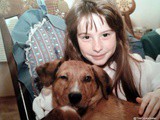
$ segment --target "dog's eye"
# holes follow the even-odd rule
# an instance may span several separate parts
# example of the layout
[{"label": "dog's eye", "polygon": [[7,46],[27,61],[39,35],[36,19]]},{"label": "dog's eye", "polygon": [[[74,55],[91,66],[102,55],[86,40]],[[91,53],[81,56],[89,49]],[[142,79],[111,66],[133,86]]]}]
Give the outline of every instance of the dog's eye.
[{"label": "dog's eye", "polygon": [[67,80],[69,78],[67,76],[63,75],[58,77],[61,79]]},{"label": "dog's eye", "polygon": [[91,76],[87,76],[84,78],[84,82],[90,82],[91,80]]}]

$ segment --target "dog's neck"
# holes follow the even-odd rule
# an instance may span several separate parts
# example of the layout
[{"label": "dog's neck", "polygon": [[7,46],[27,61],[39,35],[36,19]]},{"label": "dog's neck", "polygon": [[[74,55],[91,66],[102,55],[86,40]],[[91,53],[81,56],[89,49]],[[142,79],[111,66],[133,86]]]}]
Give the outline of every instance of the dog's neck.
[{"label": "dog's neck", "polygon": [[104,98],[101,92],[101,89],[98,89],[90,101],[87,107],[85,108],[78,108],[77,112],[78,112],[81,117],[84,115],[86,115],[84,114],[88,111],[86,110],[93,109],[94,109],[101,100],[104,99]]},{"label": "dog's neck", "polygon": [[103,99],[104,96],[102,94],[101,89],[98,89],[95,94],[90,101],[88,106],[91,108],[95,108],[101,99]]}]

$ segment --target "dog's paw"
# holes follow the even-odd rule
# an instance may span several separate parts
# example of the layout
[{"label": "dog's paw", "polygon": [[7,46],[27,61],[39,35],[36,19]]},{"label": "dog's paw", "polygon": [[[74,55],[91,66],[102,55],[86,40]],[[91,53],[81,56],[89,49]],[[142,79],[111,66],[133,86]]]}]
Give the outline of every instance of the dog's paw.
[{"label": "dog's paw", "polygon": [[62,107],[55,108],[50,112],[49,112],[47,116],[46,116],[41,120],[81,120],[80,116],[79,115],[76,111],[76,110],[69,106],[64,106]]}]

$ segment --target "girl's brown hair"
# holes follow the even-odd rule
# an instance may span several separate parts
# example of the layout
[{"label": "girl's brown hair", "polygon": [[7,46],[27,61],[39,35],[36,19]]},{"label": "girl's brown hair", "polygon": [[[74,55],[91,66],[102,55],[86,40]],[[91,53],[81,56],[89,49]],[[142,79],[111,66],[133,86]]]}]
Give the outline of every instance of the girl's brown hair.
[{"label": "girl's brown hair", "polygon": [[113,62],[116,62],[115,78],[114,82],[113,87],[115,90],[117,97],[118,95],[117,91],[120,87],[120,83],[122,83],[122,87],[124,91],[126,97],[128,101],[136,102],[136,97],[140,96],[137,91],[134,83],[133,80],[134,79],[129,61],[129,59],[134,59],[130,56],[129,52],[128,43],[126,36],[126,31],[122,17],[116,7],[106,0],[81,0],[77,1],[76,2],[70,10],[65,19],[67,27],[66,32],[66,45],[65,54],[64,58],[68,60],[69,59],[73,59],[82,60],[88,62],[82,55],[79,48],[77,37],[77,27],[80,22],[81,18],[85,16],[87,19],[87,17],[91,17],[93,13],[98,15],[99,17],[104,16],[109,26],[116,34],[117,44],[115,52],[107,62],[106,65],[110,66]]}]

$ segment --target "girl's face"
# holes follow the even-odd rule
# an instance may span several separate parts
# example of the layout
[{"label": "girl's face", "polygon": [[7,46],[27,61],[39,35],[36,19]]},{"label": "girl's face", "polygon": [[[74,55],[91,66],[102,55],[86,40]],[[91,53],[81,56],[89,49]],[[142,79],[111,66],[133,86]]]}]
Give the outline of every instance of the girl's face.
[{"label": "girl's face", "polygon": [[[100,66],[104,65],[113,54],[115,52],[116,46],[116,35],[115,31],[114,31],[110,28],[108,24],[105,20],[104,16],[101,16],[101,18],[95,14],[92,14],[92,18],[91,20],[90,18],[88,23],[85,21],[87,21],[85,17],[82,18],[78,26],[77,31],[78,29],[77,36],[78,42],[80,50],[83,56],[88,60],[94,64]],[[88,28],[86,31],[86,24],[88,24]],[[87,34],[86,32],[87,30]]]}]

